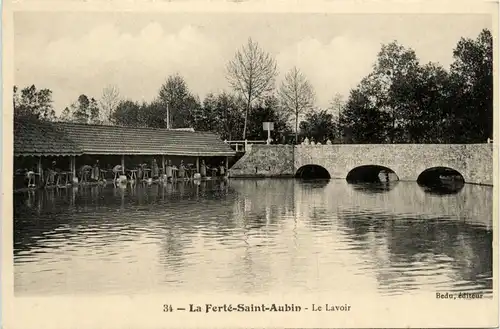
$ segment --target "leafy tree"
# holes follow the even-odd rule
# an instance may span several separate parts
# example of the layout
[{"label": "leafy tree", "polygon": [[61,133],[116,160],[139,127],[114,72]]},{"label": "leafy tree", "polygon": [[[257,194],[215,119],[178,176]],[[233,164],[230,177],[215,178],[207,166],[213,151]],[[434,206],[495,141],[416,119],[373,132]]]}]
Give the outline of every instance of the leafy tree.
[{"label": "leafy tree", "polygon": [[388,44],[382,45],[381,50],[378,54],[372,73],[362,80],[359,88],[368,98],[374,107],[385,112],[390,116],[392,123],[388,134],[390,142],[404,142],[405,125],[407,121],[408,106],[413,100],[410,81],[414,80],[417,75],[419,63],[414,50],[408,49],[395,41]]},{"label": "leafy tree", "polygon": [[340,117],[340,125],[344,141],[354,143],[382,143],[387,142],[389,138],[388,134],[392,125],[392,118],[390,113],[378,109],[364,92],[358,89],[351,90],[351,92],[345,108]]},{"label": "leafy tree", "polygon": [[356,89],[351,92],[345,112],[342,116],[341,128],[346,136],[356,142],[374,142],[433,143],[472,143],[483,142],[493,134],[493,89],[492,36],[488,30],[483,30],[475,40],[462,38],[458,43],[453,53],[455,60],[449,72],[436,63],[420,64],[413,50],[405,48],[395,42],[383,46],[372,72],[362,80]]},{"label": "leafy tree", "polygon": [[418,73],[413,79],[409,79],[403,86],[408,97],[406,102],[407,110],[405,113],[405,130],[403,134],[404,140],[411,143],[439,143],[448,141],[446,134],[446,128],[449,123],[450,116],[448,102],[449,96],[449,75],[447,71],[440,66],[434,63],[430,63],[418,69]]},{"label": "leafy tree", "polygon": [[162,107],[158,107],[158,112],[152,113],[151,122],[152,126],[157,127],[166,127],[177,128],[188,127],[193,121],[194,111],[195,113],[200,106],[200,100],[191,94],[183,77],[178,74],[175,74],[168,77],[166,81],[160,88],[158,100]]},{"label": "leafy tree", "polygon": [[112,114],[112,120],[115,124],[119,125],[128,126],[141,126],[141,123],[144,119],[141,118],[141,105],[136,102],[129,100],[123,100],[119,102],[119,103],[116,109]]},{"label": "leafy tree", "polygon": [[243,114],[241,110],[244,106],[242,100],[230,94],[224,92],[218,95],[210,94],[205,98],[202,108],[201,106],[195,114],[194,119],[194,127],[196,130],[207,131],[211,131],[218,134],[223,139],[232,140],[237,130],[243,126]]},{"label": "leafy tree", "polygon": [[453,118],[452,128],[449,132],[454,134],[457,141],[464,142],[483,142],[488,138],[493,138],[493,43],[491,31],[484,29],[475,40],[462,38],[458,43],[453,53],[455,60],[451,67],[451,83],[452,93],[454,98],[452,114]]},{"label": "leafy tree", "polygon": [[265,98],[253,107],[250,113],[248,123],[248,133],[247,137],[252,140],[267,140],[268,136],[266,131],[263,130],[263,122],[274,122],[274,129],[271,133],[271,138],[278,143],[284,143],[286,137],[292,132],[288,123],[288,116],[283,114],[280,110],[279,101],[275,96],[271,95]]},{"label": "leafy tree", "polygon": [[90,99],[85,95],[83,94],[78,97],[77,103],[72,104],[72,116],[74,121],[77,122],[82,123],[86,123],[89,121],[90,117]]},{"label": "leafy tree", "polygon": [[332,141],[334,139],[335,129],[333,118],[332,114],[325,110],[321,110],[319,111],[309,111],[306,115],[305,120],[300,123],[301,134],[305,137],[314,139],[315,142],[324,144],[328,140]]},{"label": "leafy tree", "polygon": [[298,141],[299,125],[299,115],[305,111],[312,109],[315,99],[315,94],[312,85],[300,71],[295,67],[286,74],[285,79],[282,83],[279,90],[279,95],[282,107],[286,111],[294,118],[295,124],[295,140]]},{"label": "leafy tree", "polygon": [[56,120],[55,112],[53,108],[52,91],[49,89],[43,89],[37,90],[34,84],[19,91],[16,85],[13,88],[13,98],[14,116],[17,118],[40,120]]},{"label": "leafy tree", "polygon": [[69,122],[72,121],[72,115],[71,111],[69,107],[65,107],[65,108],[62,112],[59,118],[60,122],[61,121]]},{"label": "leafy tree", "polygon": [[67,121],[71,121],[80,123],[93,124],[97,124],[101,123],[99,116],[100,110],[96,100],[93,98],[89,98],[86,94],[81,94],[76,102],[72,104],[69,108],[65,108],[60,118],[62,120]]},{"label": "leafy tree", "polygon": [[89,110],[89,123],[96,124],[101,124],[102,122],[102,120],[100,118],[100,109],[97,101],[93,98],[90,99]]},{"label": "leafy tree", "polygon": [[233,90],[242,96],[245,100],[246,104],[244,117],[243,138],[245,140],[248,121],[248,116],[254,101],[267,94],[273,90],[277,73],[277,65],[275,59],[268,53],[262,50],[258,44],[249,38],[247,44],[237,51],[233,60],[230,61],[227,66],[227,78]]}]

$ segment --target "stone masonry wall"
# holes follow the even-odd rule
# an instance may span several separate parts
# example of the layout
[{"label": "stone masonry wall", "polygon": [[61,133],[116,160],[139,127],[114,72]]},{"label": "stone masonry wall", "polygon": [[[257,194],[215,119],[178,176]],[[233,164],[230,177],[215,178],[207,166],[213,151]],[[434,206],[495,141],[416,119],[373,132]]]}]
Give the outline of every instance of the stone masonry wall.
[{"label": "stone masonry wall", "polygon": [[461,173],[467,183],[493,185],[493,144],[377,144],[343,145],[302,145],[296,146],[294,157],[294,166],[296,170],[305,165],[310,164],[319,165],[327,169],[332,178],[338,178],[345,179],[350,170],[363,165],[378,165],[388,167],[396,173],[400,180],[415,181],[424,170],[434,167],[448,167],[456,170]]},{"label": "stone masonry wall", "polygon": [[235,163],[230,169],[230,177],[285,177],[294,175],[294,147],[290,145],[247,145],[247,150],[244,156]]},{"label": "stone masonry wall", "polygon": [[246,154],[230,168],[230,177],[293,177],[299,168],[305,165],[318,165],[324,167],[328,171],[332,178],[345,179],[351,170],[362,165],[379,165],[392,169],[402,181],[416,181],[418,177],[424,170],[435,167],[446,167],[454,169],[461,173],[467,183],[493,185],[493,144],[483,144],[368,144],[300,145],[296,146],[284,145],[249,145]]}]

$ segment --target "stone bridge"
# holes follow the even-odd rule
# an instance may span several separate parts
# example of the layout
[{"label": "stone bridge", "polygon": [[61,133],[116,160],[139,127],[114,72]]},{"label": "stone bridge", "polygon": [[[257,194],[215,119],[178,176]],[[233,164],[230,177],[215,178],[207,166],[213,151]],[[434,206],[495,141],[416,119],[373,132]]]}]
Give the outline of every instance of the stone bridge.
[{"label": "stone bridge", "polygon": [[300,145],[296,146],[284,145],[253,145],[247,149],[246,154],[232,166],[230,173],[231,177],[294,177],[300,169],[312,165],[325,168],[331,178],[340,179],[346,179],[349,173],[354,169],[364,166],[372,165],[385,167],[393,171],[401,181],[416,181],[420,174],[426,170],[437,167],[443,167],[453,169],[462,175],[466,183],[493,185],[493,144],[344,144],[322,145]]}]

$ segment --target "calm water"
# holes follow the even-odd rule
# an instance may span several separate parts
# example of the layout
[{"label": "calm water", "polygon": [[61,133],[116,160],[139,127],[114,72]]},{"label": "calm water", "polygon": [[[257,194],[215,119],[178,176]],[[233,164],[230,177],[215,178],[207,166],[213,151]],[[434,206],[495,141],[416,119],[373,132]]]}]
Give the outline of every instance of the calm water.
[{"label": "calm water", "polygon": [[219,182],[185,183],[117,188],[112,185],[29,192],[15,195],[14,243],[15,291],[17,295],[44,295],[90,293],[149,293],[174,292],[197,293],[257,293],[346,291],[387,295],[427,291],[479,291],[492,295],[492,187],[467,185],[457,194],[441,196],[430,194],[414,183],[401,182],[390,186],[351,185],[342,180],[308,183],[289,179],[283,180],[264,180],[232,180],[226,183]]}]

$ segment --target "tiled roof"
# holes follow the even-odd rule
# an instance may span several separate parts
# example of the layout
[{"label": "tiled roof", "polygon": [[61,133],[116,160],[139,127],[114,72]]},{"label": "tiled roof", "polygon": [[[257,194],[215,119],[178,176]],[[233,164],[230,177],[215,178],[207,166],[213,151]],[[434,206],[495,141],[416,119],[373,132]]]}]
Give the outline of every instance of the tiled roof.
[{"label": "tiled roof", "polygon": [[47,156],[52,155],[56,156],[61,155],[65,156],[70,155],[81,155],[82,151],[80,147],[70,139],[62,132],[55,127],[53,123],[49,122],[27,121],[15,120],[13,125],[14,139],[14,155],[34,156],[45,155]]},{"label": "tiled roof", "polygon": [[236,153],[216,135],[212,133],[146,128],[140,128],[116,126],[94,125],[58,122],[53,124],[61,132],[77,145],[86,154],[121,155],[174,155],[197,156],[231,156]]}]

